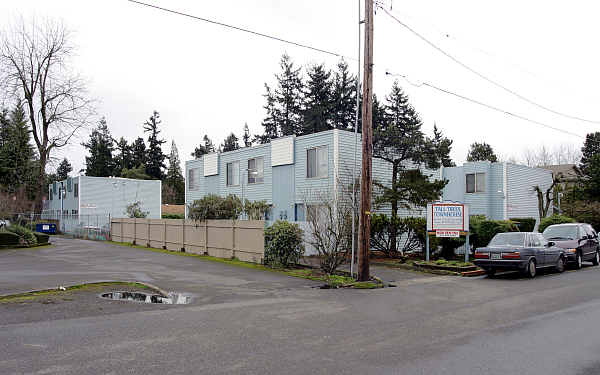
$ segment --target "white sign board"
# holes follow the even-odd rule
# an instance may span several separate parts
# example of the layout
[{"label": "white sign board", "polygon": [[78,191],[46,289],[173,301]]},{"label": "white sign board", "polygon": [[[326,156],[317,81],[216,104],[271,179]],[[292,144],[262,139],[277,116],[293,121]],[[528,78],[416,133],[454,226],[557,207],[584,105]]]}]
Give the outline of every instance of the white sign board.
[{"label": "white sign board", "polygon": [[447,202],[442,202],[440,203],[432,203],[427,205],[427,230],[431,232],[440,230],[448,231],[469,232],[469,211],[467,205],[461,203]]},{"label": "white sign board", "polygon": [[436,237],[443,238],[456,238],[460,237],[460,231],[442,230],[436,230]]}]

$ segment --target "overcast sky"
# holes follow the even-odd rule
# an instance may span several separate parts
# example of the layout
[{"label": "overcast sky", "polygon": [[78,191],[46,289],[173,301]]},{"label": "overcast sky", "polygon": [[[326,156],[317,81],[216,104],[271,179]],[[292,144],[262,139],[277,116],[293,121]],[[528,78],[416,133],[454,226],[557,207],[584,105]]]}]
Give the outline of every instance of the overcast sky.
[{"label": "overcast sky", "polygon": [[[300,66],[323,62],[333,69],[339,58],[136,5],[125,0],[5,0],[0,3],[0,18],[5,25],[14,16],[42,16],[60,19],[73,31],[77,54],[71,65],[89,80],[90,95],[98,100],[97,113],[106,117],[113,136],[132,140],[141,135],[143,123],[155,109],[161,113],[165,153],[169,152],[172,139],[177,143],[182,161],[187,160],[205,132],[218,144],[232,131],[241,136],[245,121],[253,134],[262,132],[264,82],[273,84],[280,57],[286,51]],[[394,15],[463,62],[522,95],[557,111],[600,122],[600,107],[598,99],[600,52],[598,47],[600,3],[591,1],[537,1],[508,0],[496,2],[470,0],[438,1],[413,0],[395,1],[386,0]],[[407,75],[414,82],[425,81],[486,103],[583,136],[588,132],[600,130],[600,125],[567,119],[535,107],[493,86],[445,57],[379,11],[375,17],[374,48],[374,90],[382,99],[394,81],[384,71]],[[355,57],[357,53],[357,0],[310,0],[296,1],[250,0],[199,1],[185,0],[146,0],[153,4],[236,25]],[[525,148],[546,145],[549,149],[565,143],[581,147],[583,139],[552,130],[475,105],[425,87],[415,87],[398,78],[424,122],[424,130],[430,134],[434,121],[454,142],[452,156],[457,163],[462,163],[472,142],[487,142],[503,157],[520,157]],[[75,144],[62,152],[73,164],[76,171],[84,167],[85,150],[78,144],[89,135],[85,132]],[[349,61],[352,70],[356,73],[356,61]]]}]

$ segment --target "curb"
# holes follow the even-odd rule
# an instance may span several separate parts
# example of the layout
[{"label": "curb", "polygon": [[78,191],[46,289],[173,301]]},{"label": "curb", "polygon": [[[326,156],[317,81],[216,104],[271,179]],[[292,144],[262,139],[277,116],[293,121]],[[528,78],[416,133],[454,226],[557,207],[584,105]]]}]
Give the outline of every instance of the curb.
[{"label": "curb", "polygon": [[473,277],[478,276],[485,275],[485,271],[483,270],[476,270],[474,271],[463,272],[460,274],[464,277]]}]

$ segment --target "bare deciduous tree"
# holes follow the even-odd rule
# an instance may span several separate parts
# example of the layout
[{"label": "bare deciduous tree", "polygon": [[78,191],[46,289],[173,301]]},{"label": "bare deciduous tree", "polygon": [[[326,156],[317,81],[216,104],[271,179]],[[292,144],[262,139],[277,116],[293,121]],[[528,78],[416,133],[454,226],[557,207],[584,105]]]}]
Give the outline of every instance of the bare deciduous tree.
[{"label": "bare deciduous tree", "polygon": [[0,86],[15,100],[25,100],[31,130],[39,156],[39,182],[36,209],[41,211],[41,196],[44,190],[45,168],[52,152],[67,145],[79,130],[89,124],[93,112],[92,101],[88,99],[84,80],[69,69],[68,62],[74,51],[69,41],[70,33],[62,24],[49,20],[38,23],[35,19],[30,22],[21,19],[3,33],[0,42]]}]

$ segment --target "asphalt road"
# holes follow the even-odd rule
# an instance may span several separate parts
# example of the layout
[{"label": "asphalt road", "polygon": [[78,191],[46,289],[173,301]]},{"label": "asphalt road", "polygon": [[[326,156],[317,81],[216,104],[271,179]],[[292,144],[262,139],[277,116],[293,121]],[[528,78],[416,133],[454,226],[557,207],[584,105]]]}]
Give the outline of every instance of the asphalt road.
[{"label": "asphalt road", "polygon": [[157,253],[94,242],[59,239],[54,248],[0,252],[0,294],[85,281],[140,279],[167,290],[190,293],[195,296],[192,304],[138,311],[109,309],[79,317],[75,314],[59,319],[20,322],[1,318],[15,313],[9,305],[0,307],[0,374],[411,374],[600,374],[600,266],[561,274],[545,273],[532,280],[508,274],[491,279],[422,275],[400,271],[396,274],[385,273],[386,279],[396,279],[398,287],[375,290],[324,290],[313,288],[313,282],[255,270],[234,267],[193,258]]}]

